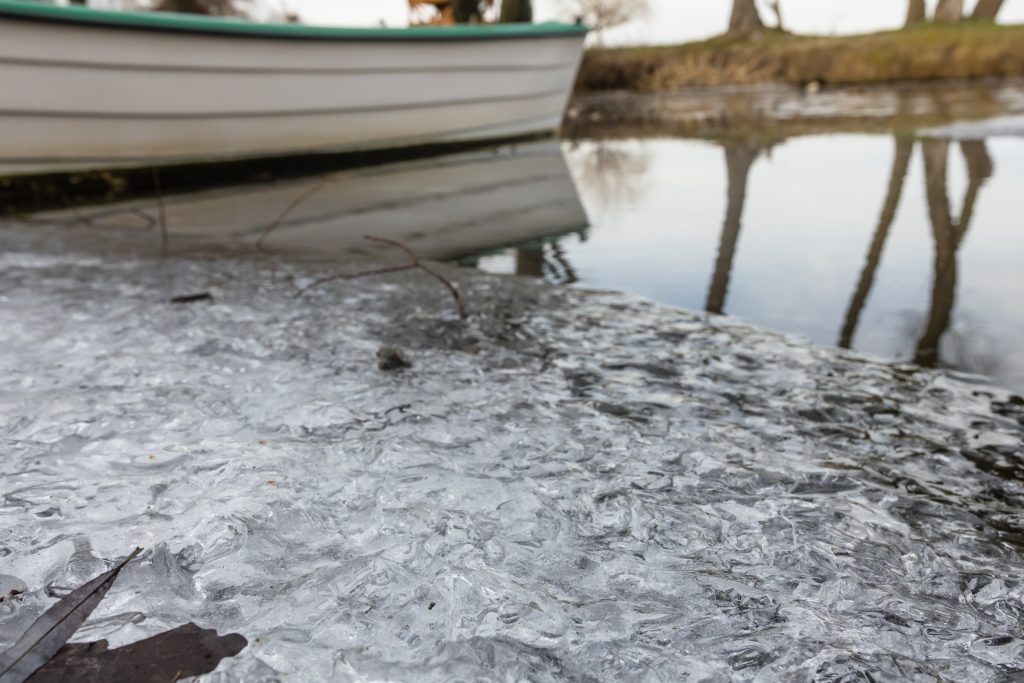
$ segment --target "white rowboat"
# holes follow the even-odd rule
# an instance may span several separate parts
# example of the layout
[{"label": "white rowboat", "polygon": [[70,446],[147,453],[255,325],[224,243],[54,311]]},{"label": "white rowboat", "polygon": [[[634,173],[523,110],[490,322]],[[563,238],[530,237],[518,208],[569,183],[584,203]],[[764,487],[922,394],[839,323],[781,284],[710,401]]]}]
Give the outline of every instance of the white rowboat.
[{"label": "white rowboat", "polygon": [[585,27],[565,24],[519,24],[393,29],[349,29],[256,23],[179,14],[104,11],[11,0],[0,0],[0,172],[32,172],[80,168],[223,160],[317,152],[340,153],[526,136],[555,131],[565,110],[582,52]]}]

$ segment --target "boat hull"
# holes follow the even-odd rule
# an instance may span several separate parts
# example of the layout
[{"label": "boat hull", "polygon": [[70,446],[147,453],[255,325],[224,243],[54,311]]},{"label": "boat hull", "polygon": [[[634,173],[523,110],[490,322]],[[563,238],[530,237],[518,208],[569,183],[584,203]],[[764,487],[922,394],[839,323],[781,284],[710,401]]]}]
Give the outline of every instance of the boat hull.
[{"label": "boat hull", "polygon": [[217,32],[218,26],[239,27],[239,23],[209,20],[188,31],[165,19],[128,25],[73,21],[78,17],[109,17],[112,13],[51,8],[42,16],[13,15],[0,3],[0,166],[34,171],[83,166],[170,163],[321,152],[364,151],[426,144],[522,136],[554,130],[559,125],[576,74],[584,33],[579,31],[445,33],[442,29],[433,40],[425,30],[262,34]]}]

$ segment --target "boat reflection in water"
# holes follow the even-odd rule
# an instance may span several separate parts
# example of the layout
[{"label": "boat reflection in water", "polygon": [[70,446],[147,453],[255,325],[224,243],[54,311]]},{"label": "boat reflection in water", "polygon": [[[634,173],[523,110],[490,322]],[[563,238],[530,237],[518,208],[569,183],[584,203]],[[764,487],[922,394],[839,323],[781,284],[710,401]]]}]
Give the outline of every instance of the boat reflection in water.
[{"label": "boat reflection in water", "polygon": [[530,240],[540,240],[585,229],[589,225],[558,142],[545,141],[290,180],[174,195],[133,199],[112,204],[37,213],[32,220],[144,234],[151,244],[158,242],[163,225],[168,248],[174,251],[208,248],[255,250],[321,258],[373,253],[389,248],[364,241],[364,235],[400,240],[423,258],[439,260],[455,259]]},{"label": "boat reflection in water", "polygon": [[164,243],[171,251],[215,246],[326,258],[391,251],[362,239],[365,234],[400,240],[424,258],[451,260],[493,271],[540,277],[554,282],[635,292],[669,304],[738,316],[765,327],[885,358],[983,373],[1012,388],[1024,389],[1024,279],[1024,233],[1019,232],[1019,179],[1024,170],[1024,149],[1015,138],[892,137],[874,134],[842,134],[768,140],[738,135],[715,142],[665,137],[547,141],[286,180],[157,197],[37,214],[33,219],[117,230],[126,242],[131,232],[150,245]]}]

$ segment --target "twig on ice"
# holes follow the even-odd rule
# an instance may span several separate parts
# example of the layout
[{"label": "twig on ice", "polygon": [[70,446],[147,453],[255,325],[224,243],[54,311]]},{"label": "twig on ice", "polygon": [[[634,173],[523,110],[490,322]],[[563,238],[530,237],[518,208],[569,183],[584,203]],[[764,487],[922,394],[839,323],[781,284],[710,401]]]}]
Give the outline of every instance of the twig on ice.
[{"label": "twig on ice", "polygon": [[395,247],[403,251],[409,256],[410,262],[405,264],[352,273],[337,273],[319,279],[298,291],[296,296],[300,296],[309,290],[329,282],[339,280],[347,280],[415,269],[420,269],[432,276],[446,286],[453,296],[460,317],[465,320],[468,316],[466,304],[460,292],[450,280],[427,264],[423,263],[411,249],[397,240],[367,235],[365,239]]},{"label": "twig on ice", "polygon": [[294,209],[310,197],[323,189],[326,185],[326,179],[308,189],[292,201],[288,205],[263,231],[255,244],[258,250],[262,251],[264,242],[269,235],[281,224]]}]

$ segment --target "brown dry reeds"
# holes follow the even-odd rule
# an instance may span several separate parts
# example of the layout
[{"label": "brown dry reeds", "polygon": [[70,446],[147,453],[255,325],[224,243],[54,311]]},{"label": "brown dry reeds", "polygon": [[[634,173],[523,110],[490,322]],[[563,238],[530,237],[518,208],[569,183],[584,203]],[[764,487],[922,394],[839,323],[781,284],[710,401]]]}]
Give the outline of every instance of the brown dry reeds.
[{"label": "brown dry reeds", "polygon": [[902,30],[854,36],[812,37],[770,31],[758,36],[724,36],[697,43],[672,46],[591,50],[586,54],[577,83],[577,92],[624,90],[640,92],[667,92],[688,87],[775,82],[801,85],[814,82],[831,85],[840,85],[952,79],[1004,78],[1024,77],[1024,26],[1004,26],[981,22],[966,22],[962,24],[926,24]]}]

